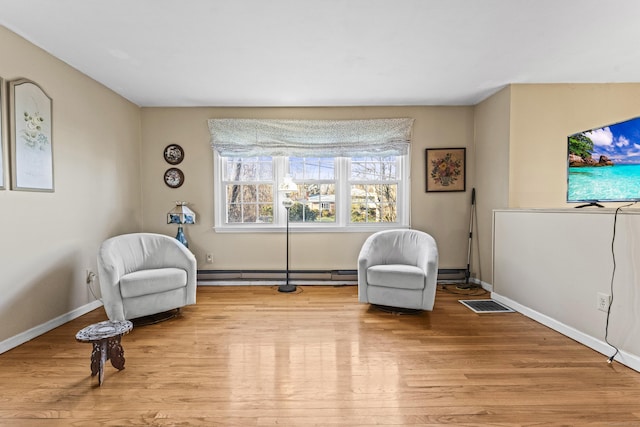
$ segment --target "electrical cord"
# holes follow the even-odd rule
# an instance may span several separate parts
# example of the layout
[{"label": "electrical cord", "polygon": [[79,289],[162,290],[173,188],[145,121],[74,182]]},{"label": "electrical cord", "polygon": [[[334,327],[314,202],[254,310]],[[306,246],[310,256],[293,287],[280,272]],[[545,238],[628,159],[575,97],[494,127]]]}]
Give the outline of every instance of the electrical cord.
[{"label": "electrical cord", "polygon": [[95,281],[96,275],[95,273],[91,272],[90,272],[87,277],[86,281],[89,289],[94,298],[102,302],[102,299],[96,296],[92,287],[92,283]]},{"label": "electrical cord", "polygon": [[614,345],[609,342],[608,338],[611,310],[614,299],[614,282],[617,264],[616,263],[615,249],[614,246],[616,234],[616,229],[618,213],[624,208],[634,205],[636,202],[618,207],[615,211],[614,216],[613,232],[612,234],[611,249],[613,266],[610,284],[610,298],[607,310],[604,341],[615,351],[607,360],[607,364],[611,364],[620,350]]}]

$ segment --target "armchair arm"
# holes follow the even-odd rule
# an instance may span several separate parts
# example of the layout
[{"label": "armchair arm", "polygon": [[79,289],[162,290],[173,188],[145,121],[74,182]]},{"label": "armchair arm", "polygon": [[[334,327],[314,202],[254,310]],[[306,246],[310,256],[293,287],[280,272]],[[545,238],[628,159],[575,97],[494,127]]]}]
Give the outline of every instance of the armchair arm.
[{"label": "armchair arm", "polygon": [[197,265],[196,258],[191,251],[184,246],[181,242],[172,237],[164,235],[149,233],[139,233],[143,243],[142,248],[144,261],[142,268],[165,268],[170,267],[182,269],[187,272],[187,287],[185,305],[191,304],[195,304],[196,300],[197,272]]},{"label": "armchair arm", "polygon": [[195,304],[196,300],[197,274],[197,263],[196,258],[193,253],[182,244],[173,238],[168,238],[171,239],[171,243],[165,247],[163,267],[173,267],[182,269],[187,272],[187,293],[185,305]]},{"label": "armchair arm", "polygon": [[368,287],[367,274],[367,270],[370,266],[380,264],[382,260],[379,253],[380,251],[375,242],[375,233],[367,238],[363,244],[359,253],[358,260],[358,272],[357,276],[358,280],[358,298],[359,302],[368,302],[367,287]]},{"label": "armchair arm", "polygon": [[437,284],[438,269],[439,263],[439,258],[437,246],[435,240],[431,237],[432,244],[429,244],[426,250],[426,257],[422,259],[425,261],[425,273],[426,275],[424,292],[423,293],[423,307],[428,310],[432,310],[434,303]]},{"label": "armchair arm", "polygon": [[124,273],[122,264],[115,258],[103,244],[99,250],[97,260],[98,276],[103,304],[108,317],[112,320],[125,320],[123,302],[119,287],[119,282],[120,278]]}]

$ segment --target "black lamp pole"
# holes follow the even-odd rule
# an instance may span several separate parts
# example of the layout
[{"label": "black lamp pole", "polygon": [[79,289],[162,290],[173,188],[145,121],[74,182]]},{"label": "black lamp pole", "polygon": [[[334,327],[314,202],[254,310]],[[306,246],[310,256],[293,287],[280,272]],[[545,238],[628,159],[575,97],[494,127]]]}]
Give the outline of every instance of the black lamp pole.
[{"label": "black lamp pole", "polygon": [[278,287],[278,292],[288,293],[296,291],[296,286],[289,283],[289,213],[290,205],[285,205],[286,213],[286,283]]}]

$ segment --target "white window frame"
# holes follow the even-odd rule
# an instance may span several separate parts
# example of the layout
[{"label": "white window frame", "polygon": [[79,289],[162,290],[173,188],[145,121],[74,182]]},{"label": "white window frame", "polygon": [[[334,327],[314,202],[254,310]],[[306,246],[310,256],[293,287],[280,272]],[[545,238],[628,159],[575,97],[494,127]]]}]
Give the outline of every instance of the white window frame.
[{"label": "white window frame", "polygon": [[[350,179],[349,158],[336,157],[336,193],[335,197],[336,207],[343,207],[336,210],[336,221],[332,223],[311,223],[289,222],[290,231],[337,232],[371,232],[387,229],[410,228],[410,186],[411,182],[410,167],[410,154],[398,156],[398,167],[397,222],[369,223],[350,223],[350,196],[348,191],[352,182]],[[274,201],[273,223],[226,223],[226,194],[223,183],[224,158],[214,150],[213,154],[214,172],[213,193],[214,201],[214,230],[221,233],[256,232],[275,232],[284,230],[286,226],[286,210],[282,203],[284,195],[275,190]],[[287,172],[287,157],[273,157],[274,183],[274,189],[278,189],[284,176]],[[373,183],[386,183],[383,181],[367,181]]]}]

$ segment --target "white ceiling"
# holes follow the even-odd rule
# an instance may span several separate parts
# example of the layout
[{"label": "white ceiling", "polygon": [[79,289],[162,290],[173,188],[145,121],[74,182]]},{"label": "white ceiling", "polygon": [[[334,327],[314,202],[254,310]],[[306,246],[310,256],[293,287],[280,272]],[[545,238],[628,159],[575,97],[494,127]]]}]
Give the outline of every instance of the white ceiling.
[{"label": "white ceiling", "polygon": [[382,105],[473,105],[510,83],[591,83],[640,82],[640,0],[174,0],[0,0],[0,23],[140,106],[359,106]]}]

